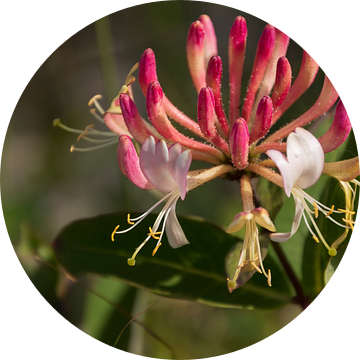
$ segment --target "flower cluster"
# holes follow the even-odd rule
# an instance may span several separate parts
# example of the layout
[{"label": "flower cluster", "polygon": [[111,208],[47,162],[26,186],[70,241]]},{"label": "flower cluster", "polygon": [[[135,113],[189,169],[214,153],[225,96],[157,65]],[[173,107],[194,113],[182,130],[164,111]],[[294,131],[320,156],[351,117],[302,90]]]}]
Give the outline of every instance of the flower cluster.
[{"label": "flower cluster", "polygon": [[[350,121],[342,102],[338,101],[332,124],[326,133],[318,139],[304,127],[331,109],[338,99],[338,94],[326,75],[320,96],[307,111],[278,130],[273,131],[273,126],[313,83],[319,67],[313,59],[304,51],[300,71],[292,84],[292,70],[286,55],[289,37],[271,25],[266,25],[258,42],[252,70],[244,98],[241,103],[241,90],[247,38],[247,27],[245,18],[238,16],[230,29],[229,42],[229,107],[227,115],[223,104],[221,90],[222,60],[217,51],[217,41],[213,25],[208,15],[203,15],[191,25],[186,42],[186,53],[189,70],[197,95],[197,122],[190,118],[178,109],[163,92],[158,79],[154,52],[150,49],[145,50],[139,62],[129,73],[122,88],[107,111],[103,110],[98,101],[99,95],[93,98],[89,104],[96,106],[92,113],[112,131],[101,133],[89,126],[85,131],[69,129],[85,140],[99,142],[96,147],[104,146],[118,141],[118,162],[121,170],[133,184],[143,189],[155,188],[167,194],[163,198],[142,215],[136,218],[128,217],[129,228],[121,231],[117,225],[110,238],[114,241],[114,236],[131,230],[162,202],[166,202],[146,238],[128,261],[129,265],[135,265],[135,256],[150,238],[158,240],[152,255],[158,251],[164,232],[173,249],[189,243],[176,217],[175,208],[179,198],[184,200],[187,192],[217,177],[231,174],[231,178],[239,180],[242,209],[228,227],[227,232],[234,233],[245,227],[245,236],[236,271],[228,282],[230,292],[240,286],[240,272],[258,271],[266,276],[271,287],[271,272],[265,270],[260,246],[258,225],[272,232],[271,241],[282,242],[288,240],[297,230],[303,218],[315,241],[321,241],[327,248],[330,256],[336,255],[336,249],[353,227],[354,203],[359,167],[358,158],[326,164],[324,154],[337,149],[347,138],[351,130]],[[277,233],[266,209],[254,206],[254,191],[251,179],[261,176],[282,188],[288,197],[293,196],[296,208],[291,231],[287,233]],[[322,174],[332,176],[340,181],[346,197],[346,209],[337,209],[323,205],[303,190],[316,183]],[[344,229],[344,234],[330,246],[321,233],[315,221],[320,213]],[[135,79],[133,74],[138,68],[138,82],[146,99],[147,113],[150,121],[142,118],[135,104],[131,86]],[[192,159],[200,160],[212,164],[209,168],[189,171]],[[195,139],[185,136],[174,125],[174,121],[194,134]],[[331,216],[337,213],[343,213],[345,217],[340,223]],[[106,137],[102,139],[91,139],[89,135]],[[56,120],[55,125],[66,127]],[[355,183],[355,190],[351,187],[350,182]],[[136,149],[141,146],[140,155]]]}]

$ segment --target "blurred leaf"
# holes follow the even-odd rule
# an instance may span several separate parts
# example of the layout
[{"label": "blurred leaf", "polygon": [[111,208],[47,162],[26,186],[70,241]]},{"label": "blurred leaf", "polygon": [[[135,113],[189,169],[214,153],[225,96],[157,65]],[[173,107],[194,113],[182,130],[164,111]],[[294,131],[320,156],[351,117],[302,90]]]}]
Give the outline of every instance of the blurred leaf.
[{"label": "blurred leaf", "polygon": [[127,265],[127,259],[131,257],[134,250],[142,241],[148,232],[148,226],[155,221],[156,215],[150,214],[148,218],[130,232],[115,236],[115,243],[110,240],[110,235],[115,226],[120,223],[120,228],[128,227],[125,213],[116,213],[77,221],[65,227],[54,242],[54,249],[59,262],[72,274],[76,276],[85,273],[93,273],[104,276],[115,277],[129,284],[167,297],[191,300],[214,306],[240,308],[272,308],[282,306],[291,301],[291,294],[282,272],[271,258],[267,258],[267,266],[271,268],[273,276],[273,287],[269,288],[264,276],[254,276],[246,285],[230,294],[227,289],[224,261],[229,250],[238,240],[214,225],[198,220],[183,218],[178,218],[191,244],[178,249],[172,249],[164,238],[163,244],[154,257],[151,255],[154,245],[149,243],[141,250],[136,259],[136,264],[133,268]]}]

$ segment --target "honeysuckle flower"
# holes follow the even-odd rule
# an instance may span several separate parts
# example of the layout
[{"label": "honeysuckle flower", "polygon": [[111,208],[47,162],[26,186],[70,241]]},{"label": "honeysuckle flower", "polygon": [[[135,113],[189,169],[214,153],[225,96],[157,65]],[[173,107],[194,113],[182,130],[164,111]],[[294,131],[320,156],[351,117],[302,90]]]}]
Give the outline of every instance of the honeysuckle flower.
[{"label": "honeysuckle flower", "polygon": [[[312,215],[322,213],[347,231],[354,223],[350,215],[345,215],[344,225],[329,216],[333,213],[344,212],[353,215],[352,201],[347,183],[355,178],[359,172],[358,158],[336,163],[324,163],[324,153],[336,150],[347,138],[351,129],[350,121],[342,102],[338,103],[333,121],[327,132],[317,140],[312,134],[303,128],[331,109],[338,99],[338,95],[329,79],[325,76],[321,93],[312,106],[301,115],[276,131],[271,131],[272,127],[291,106],[306,92],[316,77],[319,66],[304,50],[299,73],[292,84],[292,67],[286,56],[289,37],[270,24],[266,25],[259,39],[244,99],[241,96],[248,30],[245,18],[238,16],[229,30],[228,54],[229,82],[229,111],[224,108],[221,83],[223,64],[218,51],[216,33],[210,18],[203,14],[191,26],[184,44],[189,71],[195,88],[192,106],[197,109],[197,119],[193,120],[176,107],[163,91],[157,74],[155,55],[152,49],[146,49],[127,77],[123,86],[106,111],[101,108],[99,95],[90,100],[100,114],[93,114],[111,130],[103,134],[107,139],[90,139],[90,135],[101,135],[97,130],[87,126],[85,131],[66,128],[58,119],[54,124],[79,134],[82,139],[90,141],[100,141],[95,148],[118,142],[118,161],[120,169],[134,185],[146,190],[156,188],[168,194],[143,215],[135,219],[128,218],[130,229],[122,230],[115,229],[112,236],[131,230],[162,202],[166,203],[144,241],[129,260],[129,265],[134,265],[136,255],[149,239],[154,237],[158,240],[154,254],[160,245],[164,230],[172,247],[178,247],[189,243],[175,216],[175,205],[180,196],[183,200],[187,192],[208,181],[225,175],[228,179],[250,184],[252,178],[261,176],[283,188],[287,196],[293,195],[296,206],[295,216],[291,231],[285,234],[271,234],[273,241],[286,241],[296,231],[303,217],[316,241],[320,238],[332,256],[337,252],[329,247],[319,230]],[[239,265],[232,279],[227,281],[230,292],[237,287],[241,272],[260,270],[269,278],[263,267],[257,224],[271,231],[275,230],[266,210],[248,200],[254,196],[252,187],[247,185],[247,191],[241,191],[242,211],[235,217],[227,231],[232,232],[241,227],[246,227],[243,249],[239,255]],[[303,190],[316,183],[322,173],[342,180],[347,204],[345,210],[336,210],[321,204]],[[146,99],[146,109],[149,120],[141,116],[135,103],[131,88],[137,66],[139,85]],[[207,162],[211,168],[188,171],[191,159]],[[187,137],[177,128],[176,123],[193,134]],[[140,159],[135,149],[141,147]],[[308,218],[315,231],[309,226]]]},{"label": "honeysuckle flower", "polygon": [[[330,208],[322,204],[304,191],[303,190],[315,184],[323,172],[324,162],[324,151],[319,141],[308,131],[302,128],[296,128],[294,133],[290,134],[287,139],[286,156],[278,150],[268,150],[266,153],[275,163],[282,175],[284,191],[288,197],[293,196],[295,203],[295,215],[292,226],[291,231],[287,233],[277,233],[269,235],[272,241],[281,242],[287,241],[297,230],[300,224],[301,218],[303,218],[307,226],[315,241],[319,242],[319,238],[328,250],[330,256],[336,255],[336,250],[330,247],[324,238],[314,219],[318,217],[319,212],[323,213],[326,217],[338,225],[345,228],[350,226],[339,223],[330,216],[333,213],[349,212],[346,210],[334,210],[334,207]],[[315,230],[314,232],[307,219],[308,217]],[[310,209],[309,204],[315,209]]]},{"label": "honeysuckle flower", "polygon": [[228,286],[230,293],[239,286],[238,280],[241,272],[257,272],[262,273],[267,277],[269,286],[271,286],[271,274],[270,269],[266,272],[263,265],[259,237],[259,233],[256,224],[272,232],[276,231],[273,223],[270,218],[268,212],[262,207],[255,208],[253,201],[253,193],[250,179],[247,175],[243,175],[240,181],[240,187],[243,203],[243,211],[237,214],[226,230],[229,233],[233,233],[239,231],[245,226],[245,235],[242,249],[240,252],[238,264],[234,275],[232,279],[228,279]]},{"label": "honeysuckle flower", "polygon": [[[232,170],[232,166],[221,165],[210,170],[197,171],[188,175],[192,159],[191,150],[182,151],[182,147],[179,143],[175,144],[168,148],[164,140],[159,140],[156,144],[154,139],[151,135],[147,138],[141,148],[139,158],[131,140],[128,136],[124,135],[119,138],[118,155],[118,160],[121,171],[137,186],[143,189],[148,189],[155,188],[167,194],[142,215],[133,219],[128,214],[127,221],[130,227],[124,230],[119,230],[119,225],[115,227],[111,237],[114,242],[114,234],[122,234],[131,230],[144,220],[146,216],[165,201],[167,202],[157,217],[152,227],[149,227],[149,232],[145,239],[128,260],[128,264],[131,266],[135,265],[135,257],[143,246],[147,243],[151,237],[158,240],[152,255],[154,256],[161,244],[162,237],[165,231],[170,245],[173,248],[181,247],[189,243],[176,216],[176,205],[179,198],[184,200],[187,192],[188,191],[215,177]],[[162,222],[162,229],[159,231]]]}]

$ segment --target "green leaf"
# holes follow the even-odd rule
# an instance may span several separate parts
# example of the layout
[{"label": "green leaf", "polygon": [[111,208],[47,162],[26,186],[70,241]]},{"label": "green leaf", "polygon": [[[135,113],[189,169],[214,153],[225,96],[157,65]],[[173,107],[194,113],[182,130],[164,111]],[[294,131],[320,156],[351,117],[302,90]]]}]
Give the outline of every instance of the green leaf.
[{"label": "green leaf", "polygon": [[230,294],[228,291],[225,270],[225,258],[229,249],[240,240],[228,234],[218,227],[203,221],[185,218],[178,218],[191,244],[178,249],[171,249],[164,235],[163,244],[154,256],[151,255],[156,242],[151,239],[138,254],[136,258],[136,265],[132,267],[128,266],[127,261],[146,236],[149,226],[156,220],[156,215],[151,214],[141,223],[129,232],[115,236],[115,242],[111,241],[110,236],[116,225],[120,223],[120,229],[125,229],[129,226],[126,222],[126,215],[122,213],[116,213],[74,222],[63,229],[53,244],[56,256],[63,267],[72,274],[76,276],[87,273],[92,273],[109,277],[114,277],[126,283],[152,292],[167,297],[190,300],[218,307],[247,308],[272,308],[282,306],[292,301],[291,293],[283,273],[276,263],[268,256],[265,262],[266,266],[272,270],[273,287],[269,289],[265,276],[257,274],[242,287]]}]

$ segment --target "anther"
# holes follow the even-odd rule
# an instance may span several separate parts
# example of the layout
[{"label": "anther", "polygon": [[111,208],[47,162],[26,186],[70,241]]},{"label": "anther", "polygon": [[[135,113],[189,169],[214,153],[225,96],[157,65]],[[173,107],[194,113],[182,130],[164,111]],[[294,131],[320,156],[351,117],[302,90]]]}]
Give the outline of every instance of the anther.
[{"label": "anther", "polygon": [[355,223],[354,221],[343,218],[342,220],[347,224],[348,224],[353,232],[354,229],[353,224],[355,224]]},{"label": "anther", "polygon": [[314,240],[318,243],[320,242],[318,238],[314,236],[312,236]]},{"label": "anther", "polygon": [[74,145],[71,145],[70,150],[70,152],[73,152],[75,148]]},{"label": "anther", "polygon": [[151,227],[149,227],[149,233],[147,235],[152,237],[157,240],[158,240],[160,239],[161,238],[155,235],[159,235],[163,232],[160,231],[156,232],[153,232]]},{"label": "anther", "polygon": [[114,241],[114,236],[116,232],[120,225],[117,225],[113,231],[111,235],[111,240]]},{"label": "anther", "polygon": [[262,272],[260,268],[256,265],[254,261],[249,262],[251,263],[256,270],[257,271],[261,274],[262,274]]},{"label": "anther", "polygon": [[152,256],[154,256],[159,248],[162,244],[163,243],[159,243],[155,248],[152,253]]},{"label": "anther", "polygon": [[130,225],[134,225],[134,221],[133,223],[130,218],[130,212],[127,216],[127,223]]},{"label": "anther", "polygon": [[331,208],[331,210],[327,213],[326,218],[332,214],[334,210],[334,205],[332,205]]},{"label": "anther", "polygon": [[317,205],[314,201],[313,203],[315,214],[315,218],[318,218],[318,210]]},{"label": "anther", "polygon": [[355,211],[346,210],[342,209],[338,209],[338,211],[342,211],[341,212],[353,215],[355,214]]},{"label": "anther", "polygon": [[267,282],[269,287],[272,287],[271,280],[271,272],[269,268],[268,271]]},{"label": "anther", "polygon": [[96,95],[95,95],[89,100],[88,105],[88,106],[92,106],[95,102],[96,101],[102,99],[102,95],[98,94]]},{"label": "anther", "polygon": [[84,137],[88,134],[88,130],[92,128],[93,126],[94,128],[94,124],[89,124],[91,125],[86,126],[84,132],[79,135],[76,140],[77,141],[78,141],[83,137]]}]

